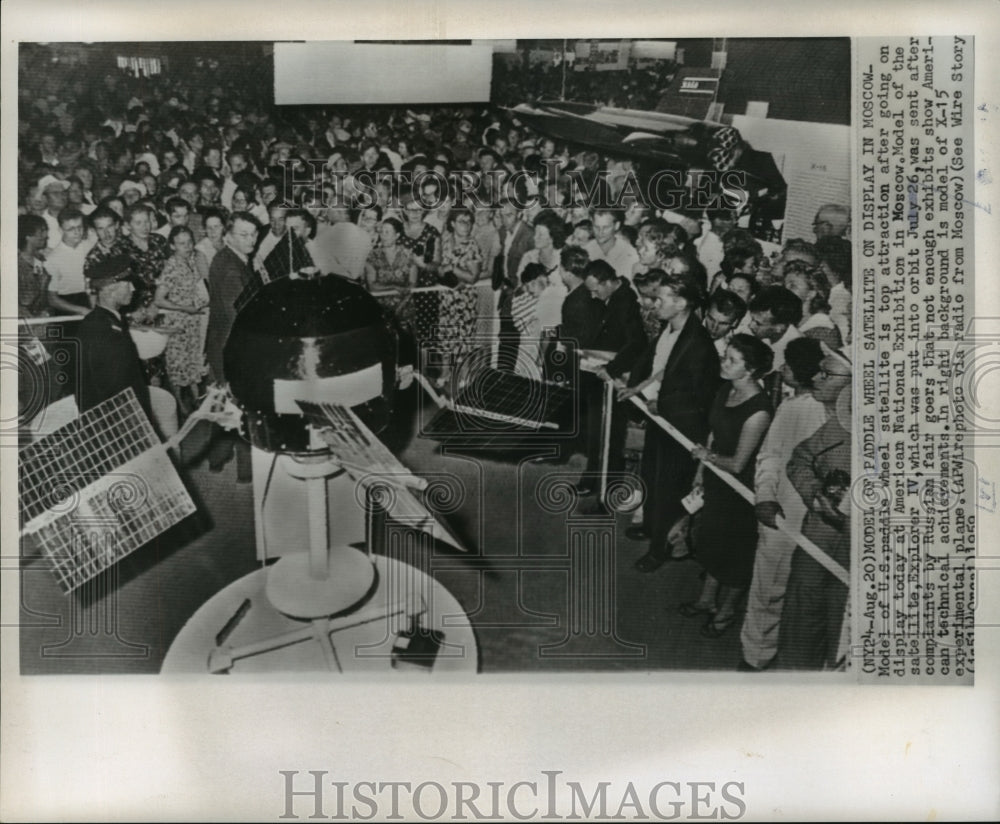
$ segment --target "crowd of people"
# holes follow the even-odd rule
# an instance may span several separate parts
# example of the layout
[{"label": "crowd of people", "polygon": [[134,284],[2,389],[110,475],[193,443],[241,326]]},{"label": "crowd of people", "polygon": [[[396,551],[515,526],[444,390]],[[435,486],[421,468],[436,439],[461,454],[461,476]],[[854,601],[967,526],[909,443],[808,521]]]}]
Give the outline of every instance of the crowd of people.
[{"label": "crowd of people", "polygon": [[493,101],[499,105],[514,106],[527,100],[542,99],[567,99],[579,102],[642,110],[655,110],[662,94],[669,86],[679,67],[674,61],[662,59],[648,60],[643,68],[633,66],[621,71],[601,71],[590,68],[585,60],[571,63],[562,61],[555,52],[553,59],[496,61],[494,65]]},{"label": "crowd of people", "polygon": [[[85,316],[83,410],[126,385],[156,385],[172,391],[183,418],[210,381],[226,381],[223,348],[241,301],[259,284],[281,277],[340,276],[376,294],[401,342],[401,353],[429,346],[439,355],[433,378],[442,392],[455,391],[455,368],[475,347],[491,346],[494,366],[544,381],[557,354],[586,349],[600,364],[574,379],[585,429],[579,447],[588,460],[577,491],[592,495],[599,485],[603,386],[615,384],[607,471],[625,470],[625,434],[636,418],[635,397],[696,446],[692,451],[648,419],[640,465],[647,497],[627,536],[649,544],[636,569],[651,574],[669,560],[692,557],[704,567],[704,587],[677,607],[714,639],[741,623],[742,669],[837,667],[847,588],[779,527],[779,519],[845,568],[849,563],[849,503],[844,493],[850,468],[851,262],[848,209],[838,204],[818,204],[813,239],[789,239],[770,256],[730,208],[662,212],[635,196],[615,204],[589,202],[577,181],[585,170],[619,171],[626,163],[532,132],[498,107],[378,107],[368,111],[266,106],[245,90],[221,88],[195,93],[170,77],[111,73],[88,84],[75,75],[48,87],[43,101],[22,90],[19,147],[18,299],[21,318]],[[138,325],[163,329],[169,336],[163,356],[139,362],[127,332]],[[716,468],[756,493],[753,504],[713,472]],[[458,194],[442,182],[479,171]],[[683,502],[698,490],[704,505],[692,515]],[[625,180],[605,174],[612,201]],[[233,452],[214,455],[216,468]]]}]

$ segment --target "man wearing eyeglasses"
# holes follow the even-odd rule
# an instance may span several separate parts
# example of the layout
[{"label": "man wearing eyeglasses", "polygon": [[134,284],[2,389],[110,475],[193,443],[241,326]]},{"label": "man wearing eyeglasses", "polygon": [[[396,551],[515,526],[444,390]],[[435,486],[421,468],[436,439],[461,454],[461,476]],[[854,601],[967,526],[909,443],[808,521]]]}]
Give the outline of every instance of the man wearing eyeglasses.
[{"label": "man wearing eyeglasses", "polygon": [[826,237],[844,237],[847,233],[850,223],[850,214],[847,207],[836,204],[827,204],[820,207],[814,219],[813,230],[817,240]]},{"label": "man wearing eyeglasses", "polygon": [[[800,532],[835,562],[848,570],[850,565],[850,504],[852,363],[841,351],[829,350],[813,380],[813,397],[824,405],[827,421],[812,435],[795,447],[786,469],[789,480],[807,507]],[[777,666],[783,669],[812,670],[833,669],[839,666],[839,651],[848,588],[799,546],[793,554],[779,631]]]}]

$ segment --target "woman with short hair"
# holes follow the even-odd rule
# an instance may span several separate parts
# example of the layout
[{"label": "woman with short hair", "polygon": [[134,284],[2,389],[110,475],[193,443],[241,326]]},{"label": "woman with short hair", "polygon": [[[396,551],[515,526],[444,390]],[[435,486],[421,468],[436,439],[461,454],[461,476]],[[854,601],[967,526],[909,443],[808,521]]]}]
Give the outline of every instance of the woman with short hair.
[{"label": "woman with short hair", "polygon": [[695,538],[697,559],[705,571],[704,585],[697,600],[680,604],[680,612],[687,617],[708,616],[701,632],[707,638],[718,638],[736,621],[738,600],[751,583],[757,537],[754,507],[714,472],[706,472],[703,464],[708,463],[732,475],[745,486],[753,490],[757,452],[770,424],[773,412],[770,400],[757,381],[772,369],[773,353],[766,343],[751,335],[737,334],[731,338],[719,368],[724,381],[709,412],[710,434],[707,447],[697,446],[691,453],[700,463],[694,484],[704,489],[704,505],[698,517]]},{"label": "woman with short hair", "polygon": [[474,348],[474,335],[478,319],[476,290],[472,287],[480,277],[482,264],[482,253],[472,234],[473,217],[470,211],[464,207],[457,207],[450,210],[446,226],[448,231],[444,237],[440,278],[443,285],[450,287],[449,291],[441,294],[439,313],[438,335],[443,353],[451,358],[443,367],[438,382],[442,388],[450,381],[453,367],[462,357]]},{"label": "woman with short hair", "polygon": [[208,265],[202,253],[195,248],[193,232],[187,226],[176,226],[171,230],[168,240],[172,254],[167,260],[155,291],[155,305],[164,311],[166,326],[172,330],[165,352],[166,373],[170,386],[183,415],[190,414],[196,404],[199,385],[208,373],[204,350],[204,332],[207,326],[207,311],[209,296],[206,281]]},{"label": "woman with short hair", "polygon": [[784,286],[802,300],[802,319],[798,325],[799,331],[804,335],[818,340],[826,344],[832,349],[839,349],[843,344],[841,333],[830,315],[829,284],[820,268],[795,259],[784,266]]}]

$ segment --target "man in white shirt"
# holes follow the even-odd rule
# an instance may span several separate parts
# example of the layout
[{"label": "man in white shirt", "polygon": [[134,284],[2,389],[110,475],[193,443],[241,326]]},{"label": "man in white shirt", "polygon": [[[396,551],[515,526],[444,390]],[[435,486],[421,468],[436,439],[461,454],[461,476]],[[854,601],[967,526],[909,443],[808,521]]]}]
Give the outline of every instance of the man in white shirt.
[{"label": "man in white shirt", "polygon": [[86,233],[83,214],[75,208],[65,208],[60,212],[58,220],[61,231],[60,240],[47,256],[45,266],[51,278],[48,288],[48,301],[54,315],[85,315],[89,313],[91,305],[84,273],[84,262],[96,239]]},{"label": "man in white shirt", "polygon": [[284,235],[286,230],[286,217],[287,211],[279,201],[272,201],[268,209],[269,219],[269,230],[260,241],[255,258],[255,265],[262,266],[267,257]]},{"label": "man in white shirt", "polygon": [[831,284],[829,296],[830,310],[829,315],[840,332],[842,340],[847,345],[851,340],[852,308],[851,284],[852,264],[851,243],[843,238],[830,236],[818,240],[816,246],[820,269]]},{"label": "man in white shirt", "polygon": [[61,180],[53,175],[46,175],[39,180],[38,189],[44,196],[47,204],[46,209],[41,215],[49,227],[48,242],[48,251],[53,249],[61,242],[62,232],[58,219],[60,212],[67,207],[68,200],[67,191],[70,185],[68,181]]},{"label": "man in white shirt", "polygon": [[723,239],[724,235],[735,227],[735,219],[732,211],[727,209],[710,210],[708,216],[711,228],[695,241],[698,258],[705,267],[709,281],[720,271],[722,261],[725,253]]},{"label": "man in white shirt", "polygon": [[641,275],[638,290],[640,297],[640,302],[644,308],[652,308],[656,310],[658,320],[663,324],[661,332],[655,344],[650,375],[626,394],[640,394],[648,401],[655,401],[660,391],[663,373],[671,352],[680,334],[687,317],[682,317],[679,326],[675,319],[673,293],[662,285],[659,278],[648,280]]},{"label": "man in white shirt", "polygon": [[779,631],[785,592],[796,542],[776,529],[776,517],[780,515],[791,530],[800,531],[807,506],[788,479],[786,466],[796,446],[814,434],[826,420],[825,406],[812,396],[813,379],[818,372],[824,356],[821,344],[814,339],[802,337],[791,342],[787,348],[786,361],[781,370],[782,380],[795,392],[794,396],[780,405],[758,453],[755,481],[756,511],[759,524],[754,568],[741,635],[743,658],[739,668],[744,671],[760,671],[770,664],[777,652]]},{"label": "man in white shirt", "polygon": [[593,214],[592,223],[594,238],[584,247],[591,260],[606,260],[615,270],[617,276],[631,284],[633,269],[639,259],[636,250],[623,238],[617,234],[620,224],[615,212],[609,209],[596,209]]}]

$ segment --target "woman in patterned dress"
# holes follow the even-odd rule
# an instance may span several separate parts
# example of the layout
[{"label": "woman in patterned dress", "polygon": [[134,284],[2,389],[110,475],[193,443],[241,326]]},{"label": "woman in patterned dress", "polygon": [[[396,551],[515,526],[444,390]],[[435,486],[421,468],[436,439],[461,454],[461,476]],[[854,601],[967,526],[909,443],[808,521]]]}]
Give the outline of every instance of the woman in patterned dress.
[{"label": "woman in patterned dress", "polygon": [[450,382],[453,368],[463,357],[474,348],[474,335],[478,318],[477,292],[472,286],[479,278],[482,265],[482,253],[472,234],[473,216],[465,207],[456,207],[450,211],[447,223],[448,231],[442,242],[441,280],[444,285],[452,287],[448,291],[441,293],[438,335],[444,360],[438,383],[443,388]]},{"label": "woman in patterned dress", "polygon": [[[437,274],[440,268],[442,250],[441,235],[437,228],[424,220],[425,210],[417,198],[404,198],[402,213],[404,217],[403,231],[398,240],[399,244],[411,252],[418,269],[417,286],[437,285]],[[434,336],[437,327],[440,295],[437,291],[416,293],[411,297],[414,316],[414,333],[418,340],[429,340]]]},{"label": "woman in patterned dress", "polygon": [[379,242],[371,251],[365,264],[365,276],[368,287],[371,292],[394,290],[396,294],[381,296],[378,299],[383,308],[405,327],[410,323],[404,319],[410,302],[409,290],[417,285],[417,266],[410,251],[398,241],[403,234],[403,224],[396,218],[388,217],[383,220],[378,230]]},{"label": "woman in patterned dress", "polygon": [[171,389],[184,416],[192,411],[198,395],[198,387],[207,373],[203,342],[203,327],[206,322],[209,297],[206,282],[208,267],[203,254],[195,249],[193,232],[187,227],[179,226],[171,230],[169,242],[173,255],[167,260],[155,294],[155,305],[164,311],[166,324],[173,329],[165,351],[166,369]]},{"label": "woman in patterned dress", "polygon": [[150,306],[153,302],[157,284],[169,254],[168,241],[160,235],[153,232],[154,218],[152,208],[144,203],[136,203],[126,211],[125,222],[129,229],[125,250],[131,260],[131,270],[136,279],[137,290],[132,303],[129,308],[133,312]]},{"label": "woman in patterned dress", "polygon": [[[130,258],[133,280],[136,287],[134,296],[127,310],[132,329],[140,329],[145,326],[153,326],[157,323],[158,315],[154,302],[157,286],[170,251],[167,239],[152,231],[155,224],[153,208],[143,202],[137,202],[125,210],[125,227],[128,231],[122,243],[124,253]],[[147,382],[152,386],[161,387],[166,377],[164,355],[159,355],[142,361],[142,366]]]}]

